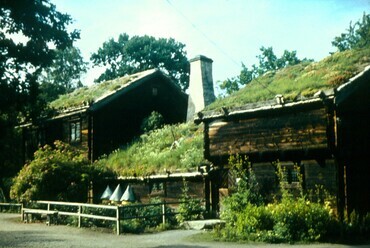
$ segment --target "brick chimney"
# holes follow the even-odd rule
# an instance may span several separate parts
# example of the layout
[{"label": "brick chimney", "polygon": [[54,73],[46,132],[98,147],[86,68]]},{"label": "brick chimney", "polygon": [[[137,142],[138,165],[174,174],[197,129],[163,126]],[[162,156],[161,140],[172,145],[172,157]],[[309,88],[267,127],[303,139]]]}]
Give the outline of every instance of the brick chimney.
[{"label": "brick chimney", "polygon": [[190,79],[188,92],[189,96],[188,101],[187,117],[187,121],[194,119],[194,115],[200,111],[206,106],[213,102],[215,98],[213,86],[212,70],[212,66],[213,60],[202,55],[199,55],[194,58],[190,60]]}]

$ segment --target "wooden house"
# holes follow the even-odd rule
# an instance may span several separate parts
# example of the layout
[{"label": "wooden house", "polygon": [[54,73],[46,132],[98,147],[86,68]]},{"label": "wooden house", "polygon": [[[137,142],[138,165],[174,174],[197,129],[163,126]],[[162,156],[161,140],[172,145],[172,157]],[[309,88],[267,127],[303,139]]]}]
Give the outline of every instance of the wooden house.
[{"label": "wooden house", "polygon": [[362,72],[338,88],[324,92],[320,91],[311,98],[298,101],[286,102],[280,94],[272,101],[254,103],[237,108],[222,108],[217,111],[205,111],[199,114],[195,122],[204,122],[204,142],[205,146],[204,157],[214,164],[214,170],[209,172],[211,187],[211,205],[214,211],[218,209],[219,199],[227,190],[230,185],[227,167],[228,159],[231,154],[247,155],[262,186],[267,192],[275,179],[275,169],[272,163],[278,161],[287,168],[288,177],[292,180],[288,183],[294,183],[297,177],[291,169],[294,164],[298,165],[303,176],[303,186],[313,190],[316,184],[320,184],[336,196],[338,209],[340,213],[347,210],[349,214],[353,210],[363,213],[370,211],[370,168],[368,161],[367,154],[370,150],[370,67],[366,67]]},{"label": "wooden house", "polygon": [[85,150],[89,159],[93,161],[101,156],[129,143],[136,137],[141,134],[140,126],[144,118],[148,117],[153,111],[159,112],[163,116],[165,124],[172,124],[186,121],[188,96],[168,77],[158,69],[153,69],[80,89],[61,97],[49,105],[56,111],[54,115],[41,121],[36,125],[23,125],[23,135],[25,159],[29,159],[38,146],[46,144],[51,144],[57,139],[80,147]]},{"label": "wooden house", "polygon": [[[199,55],[189,61],[191,70],[189,95],[185,93],[161,71],[156,69],[146,71],[76,90],[70,94],[62,96],[57,100],[51,103],[50,107],[56,111],[53,115],[40,121],[37,125],[33,124],[23,125],[23,143],[25,160],[31,159],[34,151],[40,146],[46,144],[52,144],[56,139],[72,144],[81,148],[86,152],[86,156],[93,162],[104,154],[108,155],[113,151],[128,144],[141,134],[141,122],[153,111],[158,111],[164,118],[165,124],[171,124],[184,122],[188,119],[192,119],[193,115],[214,99],[212,73],[212,60],[204,56]],[[118,183],[125,187],[130,184],[140,200],[145,202],[151,197],[159,196],[165,199],[173,201],[181,196],[183,180],[188,181],[190,194],[204,199],[204,183],[208,174],[199,172],[196,166],[192,172],[166,174],[163,170],[156,175],[145,176],[137,175],[130,177],[122,177],[107,179],[105,185],[94,184],[94,195],[89,194],[89,199],[99,202],[107,183],[114,189]]]}]

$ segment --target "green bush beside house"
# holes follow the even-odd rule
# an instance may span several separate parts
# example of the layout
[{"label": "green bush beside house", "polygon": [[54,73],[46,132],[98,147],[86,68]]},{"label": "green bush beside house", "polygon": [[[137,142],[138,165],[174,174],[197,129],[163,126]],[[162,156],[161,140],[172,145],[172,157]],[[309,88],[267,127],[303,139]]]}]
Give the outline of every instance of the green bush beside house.
[{"label": "green bush beside house", "polygon": [[285,243],[327,241],[346,241],[346,239],[353,240],[357,238],[364,239],[370,235],[370,213],[363,217],[353,213],[343,221],[340,221],[334,212],[331,206],[329,197],[322,200],[322,197],[315,196],[316,202],[310,201],[301,186],[298,188],[299,194],[294,193],[285,186],[284,174],[279,162],[276,163],[277,176],[279,180],[279,184],[281,199],[270,203],[266,203],[262,200],[256,200],[261,198],[257,181],[255,180],[253,171],[247,161],[238,157],[231,156],[229,163],[231,169],[240,179],[234,193],[223,200],[223,210],[221,213],[221,219],[225,220],[226,224],[225,228],[216,230],[217,237],[223,240],[232,241],[239,241],[243,240],[276,243]]}]

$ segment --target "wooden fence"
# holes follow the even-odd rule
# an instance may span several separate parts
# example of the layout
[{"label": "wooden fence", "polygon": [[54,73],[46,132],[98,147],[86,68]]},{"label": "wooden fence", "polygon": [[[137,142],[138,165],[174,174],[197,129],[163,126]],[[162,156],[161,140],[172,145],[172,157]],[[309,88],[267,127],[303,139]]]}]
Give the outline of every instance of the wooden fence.
[{"label": "wooden fence", "polygon": [[4,212],[2,211],[7,210],[9,211],[10,209],[10,211],[15,209],[17,211],[15,212],[20,212],[22,207],[22,204],[16,203],[0,203],[0,212]]},{"label": "wooden fence", "polygon": [[[116,224],[117,235],[120,235],[122,232],[120,225],[120,221],[124,220],[140,218],[150,218],[162,216],[162,223],[165,224],[169,215],[172,215],[176,213],[169,213],[165,210],[171,205],[176,205],[184,202],[167,202],[147,204],[133,204],[117,206],[109,205],[92,204],[76,203],[67,202],[49,201],[35,201],[35,205],[41,205],[44,207],[30,208],[22,208],[21,213],[22,221],[28,220],[28,214],[45,214],[48,216],[48,220],[52,215],[63,216],[76,216],[78,219],[78,227],[81,227],[82,223],[82,218],[95,219],[111,221],[115,222]],[[151,206],[161,206],[161,215],[130,216],[122,216],[122,214],[130,208],[144,208]],[[87,209],[108,209],[113,211],[115,216],[109,216],[101,214],[96,214],[88,213]]]}]

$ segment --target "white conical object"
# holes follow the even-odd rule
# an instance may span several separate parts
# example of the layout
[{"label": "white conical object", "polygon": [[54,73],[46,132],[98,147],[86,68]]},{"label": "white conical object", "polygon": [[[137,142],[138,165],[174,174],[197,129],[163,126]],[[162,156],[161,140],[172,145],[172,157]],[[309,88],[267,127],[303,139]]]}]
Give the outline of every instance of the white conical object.
[{"label": "white conical object", "polygon": [[126,201],[133,202],[135,201],[135,197],[132,187],[129,185],[128,185],[125,191],[120,200],[122,201]]},{"label": "white conical object", "polygon": [[103,200],[109,200],[109,198],[110,198],[112,194],[112,190],[110,188],[108,184],[100,199]]},{"label": "white conical object", "polygon": [[120,186],[120,185],[119,183],[111,196],[110,196],[109,200],[114,201],[120,201],[120,199],[122,196],[122,190]]}]

